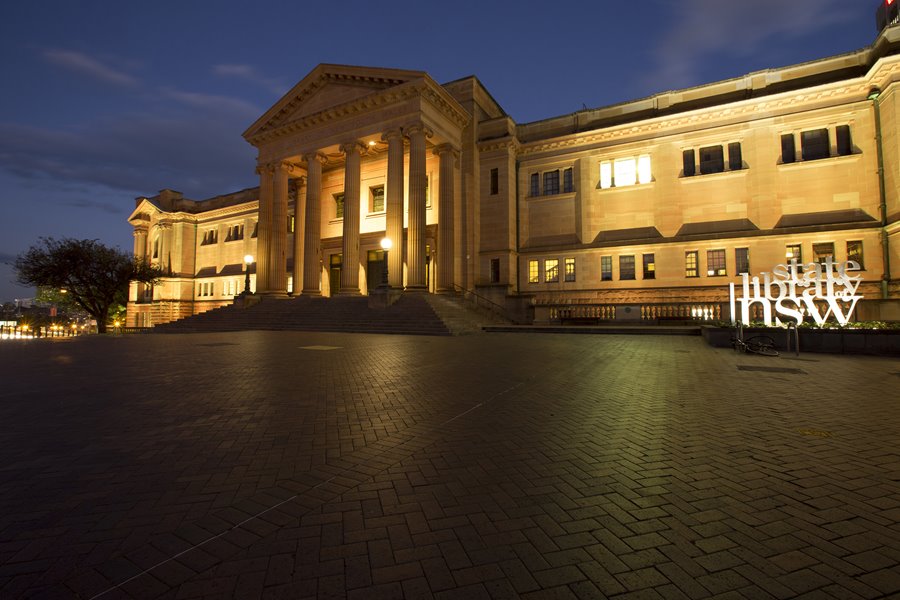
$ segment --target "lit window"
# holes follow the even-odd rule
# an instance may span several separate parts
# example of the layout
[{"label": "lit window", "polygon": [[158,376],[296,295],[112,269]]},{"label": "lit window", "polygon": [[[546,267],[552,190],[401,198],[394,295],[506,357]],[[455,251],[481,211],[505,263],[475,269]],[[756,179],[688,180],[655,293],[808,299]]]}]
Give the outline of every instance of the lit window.
[{"label": "lit window", "polygon": [[601,281],[610,281],[613,279],[612,266],[612,256],[601,256]]},{"label": "lit window", "polygon": [[643,279],[655,279],[655,254],[643,254]]},{"label": "lit window", "polygon": [[864,268],[863,253],[863,245],[862,241],[847,241],[847,257],[848,261],[853,261],[857,263],[862,270]]},{"label": "lit window", "polygon": [[637,184],[637,172],[635,158],[628,158],[626,159],[617,159],[614,163],[614,181],[616,187],[630,186]]},{"label": "lit window", "polygon": [[724,249],[707,250],[707,276],[724,276],[727,274],[726,263],[726,253]]},{"label": "lit window", "polygon": [[800,244],[786,245],[786,259],[789,264],[792,259],[796,259],[798,264],[802,264],[802,248]]},{"label": "lit window", "polygon": [[619,280],[635,280],[635,258],[633,255],[619,256]]},{"label": "lit window", "polygon": [[529,283],[539,283],[539,260],[529,260],[528,267],[528,279]]},{"label": "lit window", "polygon": [[735,248],[735,266],[737,274],[744,274],[750,272],[749,259],[749,248]]},{"label": "lit window", "polygon": [[690,278],[699,277],[698,254],[699,255],[698,251],[688,251],[685,255],[685,277]]},{"label": "lit window", "polygon": [[559,194],[560,187],[559,186],[559,170],[554,170],[543,173],[543,195],[554,195]]},{"label": "lit window", "polygon": [[565,266],[565,282],[576,282],[576,273],[575,258],[566,258],[564,266]]},{"label": "lit window", "polygon": [[605,161],[600,163],[600,184],[602,189],[607,189],[612,187],[612,166],[609,161]]},{"label": "lit window", "polygon": [[383,185],[370,188],[370,213],[377,213],[384,212],[385,208],[385,189]]},{"label": "lit window", "polygon": [[544,267],[545,276],[544,278],[546,283],[555,283],[559,282],[559,278],[558,259],[547,259],[545,262],[545,269]]},{"label": "lit window", "polygon": [[637,168],[638,172],[638,183],[643,184],[650,183],[652,180],[651,165],[650,155],[642,155],[638,157],[638,164]]}]

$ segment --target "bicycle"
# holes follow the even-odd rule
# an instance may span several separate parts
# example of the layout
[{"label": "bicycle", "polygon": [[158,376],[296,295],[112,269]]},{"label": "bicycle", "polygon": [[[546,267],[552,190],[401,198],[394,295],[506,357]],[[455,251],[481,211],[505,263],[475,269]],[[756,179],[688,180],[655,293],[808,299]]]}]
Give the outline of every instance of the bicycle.
[{"label": "bicycle", "polygon": [[775,342],[771,337],[763,335],[753,336],[745,340],[743,338],[743,328],[739,325],[736,329],[736,334],[731,340],[733,346],[736,351],[761,355],[766,356],[779,356],[779,352],[775,348]]}]

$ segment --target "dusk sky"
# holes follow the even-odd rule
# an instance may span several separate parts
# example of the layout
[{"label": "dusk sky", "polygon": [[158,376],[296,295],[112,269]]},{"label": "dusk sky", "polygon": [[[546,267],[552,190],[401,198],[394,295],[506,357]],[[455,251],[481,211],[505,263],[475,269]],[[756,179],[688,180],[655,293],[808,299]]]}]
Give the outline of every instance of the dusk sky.
[{"label": "dusk sky", "polygon": [[16,285],[9,262],[43,236],[97,239],[131,252],[133,231],[126,221],[136,198],[169,187],[197,200],[257,185],[254,149],[241,138],[242,132],[320,62],[424,70],[440,83],[475,74],[512,118],[523,123],[628,100],[856,50],[874,41],[876,0],[701,0],[506,2],[475,1],[289,2],[285,0],[159,0],[152,2],[45,0],[38,2],[2,2],[0,18],[0,301],[33,296],[33,291]]}]

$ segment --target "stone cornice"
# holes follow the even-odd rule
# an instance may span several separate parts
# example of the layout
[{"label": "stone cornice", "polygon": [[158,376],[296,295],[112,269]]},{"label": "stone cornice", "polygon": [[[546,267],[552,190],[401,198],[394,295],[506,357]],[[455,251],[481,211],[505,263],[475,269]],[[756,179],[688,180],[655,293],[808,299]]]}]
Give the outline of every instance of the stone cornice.
[{"label": "stone cornice", "polygon": [[516,153],[520,152],[522,145],[518,140],[518,139],[512,136],[506,136],[506,137],[489,140],[477,143],[479,152],[485,153],[497,151],[511,151]]},{"label": "stone cornice", "polygon": [[[900,61],[889,64],[879,63],[867,77],[811,88],[807,90],[797,90],[767,97],[734,102],[715,108],[705,108],[670,116],[645,118],[629,123],[570,134],[522,144],[519,152],[519,156],[529,156],[542,153],[620,141],[630,138],[659,137],[685,130],[696,130],[730,121],[749,122],[757,119],[808,111],[810,104],[839,100],[844,103],[865,101],[873,81],[891,81],[900,75]],[[479,149],[485,151],[482,147],[488,144],[479,144]]]}]

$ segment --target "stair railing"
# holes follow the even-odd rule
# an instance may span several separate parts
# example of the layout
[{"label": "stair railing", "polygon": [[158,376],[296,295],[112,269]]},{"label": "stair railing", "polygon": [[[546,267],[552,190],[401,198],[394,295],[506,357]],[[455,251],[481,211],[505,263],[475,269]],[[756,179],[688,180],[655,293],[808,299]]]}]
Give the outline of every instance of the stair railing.
[{"label": "stair railing", "polygon": [[[463,294],[464,299],[471,301],[469,296],[476,298],[473,303],[477,308],[484,308],[495,314],[500,316],[507,321],[511,321],[508,315],[505,307],[479,294],[473,290],[467,289],[454,283],[449,284],[454,290]],[[478,302],[484,302],[487,306],[481,306]]]}]

